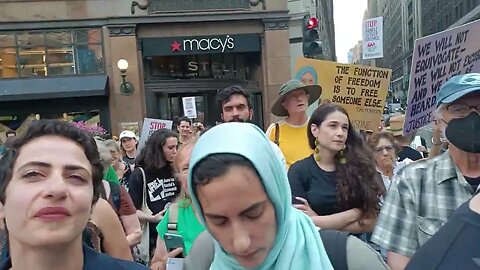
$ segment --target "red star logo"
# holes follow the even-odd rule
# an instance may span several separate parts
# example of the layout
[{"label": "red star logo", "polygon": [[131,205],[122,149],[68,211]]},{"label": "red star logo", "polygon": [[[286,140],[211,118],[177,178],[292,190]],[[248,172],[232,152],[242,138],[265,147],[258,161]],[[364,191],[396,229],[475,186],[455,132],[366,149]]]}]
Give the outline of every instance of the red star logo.
[{"label": "red star logo", "polygon": [[175,41],[170,45],[171,47],[173,52],[177,51],[181,51],[181,44],[176,41]]}]

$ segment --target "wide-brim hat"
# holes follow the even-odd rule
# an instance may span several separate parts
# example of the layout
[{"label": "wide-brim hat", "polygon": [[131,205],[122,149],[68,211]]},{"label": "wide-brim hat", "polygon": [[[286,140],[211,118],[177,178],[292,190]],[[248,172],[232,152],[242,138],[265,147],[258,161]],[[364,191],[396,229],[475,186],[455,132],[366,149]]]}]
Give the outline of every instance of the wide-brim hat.
[{"label": "wide-brim hat", "polygon": [[290,80],[282,85],[279,91],[279,96],[275,101],[271,109],[271,113],[279,117],[283,117],[288,116],[288,112],[282,105],[285,95],[290,92],[300,89],[306,90],[309,96],[309,105],[313,104],[321,95],[322,89],[319,85],[304,85],[301,81],[297,80]]},{"label": "wide-brim hat", "polygon": [[390,132],[395,136],[403,136],[403,131],[405,120],[405,114],[400,114],[402,115],[395,115],[390,118],[390,125],[385,129]]}]

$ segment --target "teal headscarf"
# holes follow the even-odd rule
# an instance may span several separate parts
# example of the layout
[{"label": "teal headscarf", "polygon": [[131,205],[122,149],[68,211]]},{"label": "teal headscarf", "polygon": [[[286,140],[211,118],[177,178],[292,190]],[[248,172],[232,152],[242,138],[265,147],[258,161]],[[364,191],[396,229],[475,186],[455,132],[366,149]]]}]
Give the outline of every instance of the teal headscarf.
[{"label": "teal headscarf", "polygon": [[[252,124],[246,123],[224,123],[213,128],[200,137],[193,150],[190,162],[190,172],[188,177],[189,189],[193,205],[202,223],[206,224],[201,207],[193,189],[192,169],[204,158],[212,154],[227,153],[241,155],[250,161],[255,167],[260,176],[264,188],[275,209],[277,228],[276,238],[273,246],[263,263],[255,269],[262,270],[285,270],[289,269],[308,270],[333,270],[320,237],[318,230],[308,216],[291,206],[291,192],[286,173],[281,163],[275,154],[268,140],[262,130]],[[245,269],[215,241],[215,256],[210,269],[214,270],[237,269]]]}]

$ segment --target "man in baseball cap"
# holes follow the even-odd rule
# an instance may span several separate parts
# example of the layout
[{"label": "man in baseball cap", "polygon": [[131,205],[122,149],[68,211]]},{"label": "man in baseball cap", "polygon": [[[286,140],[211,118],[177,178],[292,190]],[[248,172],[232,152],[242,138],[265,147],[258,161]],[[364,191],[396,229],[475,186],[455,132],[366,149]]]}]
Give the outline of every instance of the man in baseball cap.
[{"label": "man in baseball cap", "polygon": [[[382,208],[372,240],[389,251],[388,261],[392,269],[404,269],[410,259],[421,246],[445,224],[459,206],[471,199],[474,194],[479,191],[480,175],[480,74],[472,73],[453,77],[444,84],[437,94],[436,99],[437,108],[436,115],[437,122],[449,143],[449,150],[440,156],[415,162],[404,168],[389,190]],[[444,258],[440,256],[437,258],[425,257],[424,260],[435,260],[435,266]]]}]

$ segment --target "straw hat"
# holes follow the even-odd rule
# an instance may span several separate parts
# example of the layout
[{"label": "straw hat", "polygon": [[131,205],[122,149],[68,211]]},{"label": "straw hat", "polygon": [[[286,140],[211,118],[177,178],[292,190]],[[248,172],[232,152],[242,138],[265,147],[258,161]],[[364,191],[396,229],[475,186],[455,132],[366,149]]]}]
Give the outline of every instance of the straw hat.
[{"label": "straw hat", "polygon": [[385,129],[388,131],[392,133],[393,133],[394,136],[402,136],[403,134],[403,129],[405,121],[405,114],[401,114],[399,115],[395,115],[390,118],[390,125]]}]

